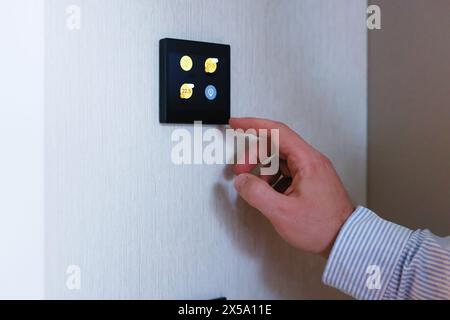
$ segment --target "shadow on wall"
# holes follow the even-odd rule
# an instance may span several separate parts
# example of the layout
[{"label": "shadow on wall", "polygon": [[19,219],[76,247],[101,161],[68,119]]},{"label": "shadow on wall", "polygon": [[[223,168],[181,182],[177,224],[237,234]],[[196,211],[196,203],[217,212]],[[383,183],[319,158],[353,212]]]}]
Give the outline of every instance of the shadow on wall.
[{"label": "shadow on wall", "polygon": [[[320,277],[325,263],[323,259],[309,254],[303,253],[284,242],[266,218],[257,210],[251,207],[240,197],[235,201],[233,201],[224,184],[218,183],[215,187],[216,215],[223,223],[227,227],[227,231],[238,249],[244,254],[258,260],[262,269],[262,280],[275,298],[284,299],[330,299],[343,298],[345,297],[333,289],[325,290]],[[226,179],[231,180],[233,176],[231,167],[227,167],[224,173]]]}]

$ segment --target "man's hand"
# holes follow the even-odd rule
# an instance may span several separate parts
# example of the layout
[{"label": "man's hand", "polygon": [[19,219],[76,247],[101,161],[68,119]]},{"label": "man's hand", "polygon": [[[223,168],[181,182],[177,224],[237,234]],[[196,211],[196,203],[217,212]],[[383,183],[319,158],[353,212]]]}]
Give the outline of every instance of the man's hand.
[{"label": "man's hand", "polygon": [[293,131],[284,124],[267,120],[248,118],[230,119],[230,126],[234,129],[256,129],[279,130],[280,168],[283,175],[292,178],[292,183],[284,194],[275,191],[268,182],[271,177],[258,177],[248,173],[256,166],[248,164],[235,165],[235,173],[238,175],[235,180],[235,187],[241,197],[267,217],[281,236],[290,244],[300,249],[327,257],[342,226],[355,209],[343,185],[330,160],[312,147]]}]

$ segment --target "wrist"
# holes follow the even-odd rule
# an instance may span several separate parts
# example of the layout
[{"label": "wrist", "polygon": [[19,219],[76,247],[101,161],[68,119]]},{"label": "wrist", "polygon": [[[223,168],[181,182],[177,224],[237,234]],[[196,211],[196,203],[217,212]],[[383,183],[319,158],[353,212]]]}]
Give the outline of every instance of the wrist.
[{"label": "wrist", "polygon": [[323,252],[319,254],[326,259],[328,259],[331,253],[335,243],[338,237],[344,226],[353,213],[355,212],[357,208],[352,204],[350,204],[345,208],[338,213],[336,221],[335,226],[332,232],[331,240]]}]

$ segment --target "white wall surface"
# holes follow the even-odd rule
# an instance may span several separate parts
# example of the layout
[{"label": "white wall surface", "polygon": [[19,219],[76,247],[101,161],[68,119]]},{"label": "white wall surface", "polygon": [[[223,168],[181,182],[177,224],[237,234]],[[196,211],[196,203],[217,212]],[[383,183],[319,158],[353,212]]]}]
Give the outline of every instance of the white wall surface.
[{"label": "white wall surface", "polygon": [[[46,189],[46,296],[50,298],[211,298],[223,296],[230,298],[337,298],[343,296],[321,284],[324,260],[302,253],[286,245],[259,214],[237,199],[229,174],[224,166],[175,166],[170,161],[172,127],[158,124],[158,42],[160,38],[171,37],[231,44],[232,51],[232,115],[237,116],[254,116],[272,118],[286,122],[323,151],[334,161],[356,203],[364,203],[366,191],[367,42],[365,25],[366,3],[360,0],[284,1],[252,0],[209,1],[49,0],[46,4],[46,158],[45,167]],[[66,289],[66,267],[73,264],[81,266],[83,287],[78,292]],[[66,6],[76,3],[82,10],[82,27],[78,32],[66,29]]]},{"label": "white wall surface", "polygon": [[30,0],[2,1],[0,3],[0,210],[0,299],[39,299],[44,297],[44,143],[44,1]]}]

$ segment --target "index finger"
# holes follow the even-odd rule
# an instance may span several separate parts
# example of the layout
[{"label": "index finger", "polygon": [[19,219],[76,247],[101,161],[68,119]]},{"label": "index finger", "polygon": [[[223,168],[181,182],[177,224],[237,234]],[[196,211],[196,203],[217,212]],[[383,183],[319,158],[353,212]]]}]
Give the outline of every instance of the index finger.
[{"label": "index finger", "polygon": [[287,159],[290,155],[294,155],[300,158],[303,158],[312,151],[312,147],[307,143],[296,133],[285,124],[278,122],[264,119],[252,118],[233,118],[228,122],[233,129],[241,129],[245,131],[251,129],[255,129],[259,133],[259,129],[266,129],[269,138],[271,134],[271,130],[278,130],[279,134],[279,142],[280,158]]}]

